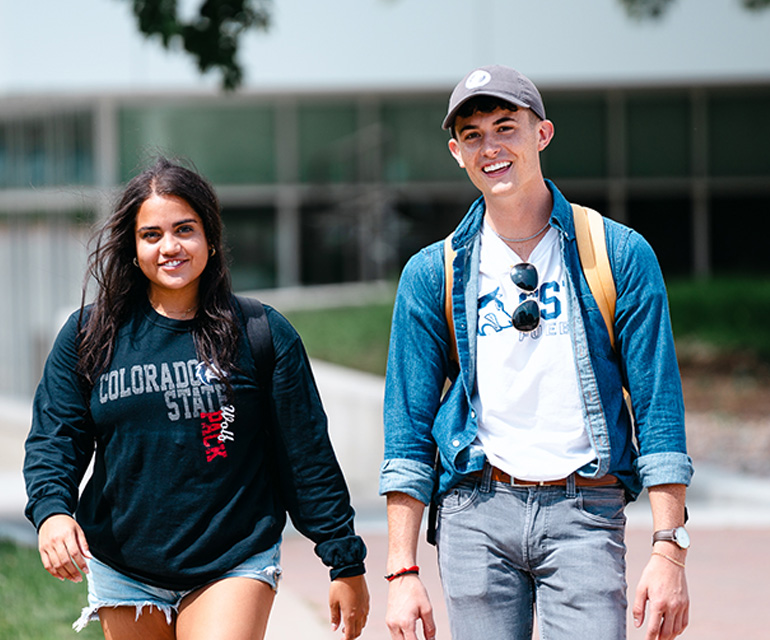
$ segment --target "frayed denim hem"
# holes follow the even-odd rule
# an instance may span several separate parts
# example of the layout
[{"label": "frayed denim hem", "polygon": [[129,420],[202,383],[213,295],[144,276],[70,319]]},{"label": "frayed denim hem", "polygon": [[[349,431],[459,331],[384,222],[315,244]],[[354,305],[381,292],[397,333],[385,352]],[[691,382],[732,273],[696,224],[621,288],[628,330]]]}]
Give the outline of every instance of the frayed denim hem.
[{"label": "frayed denim hem", "polygon": [[[110,607],[114,608],[124,606],[136,608],[136,621],[141,617],[144,607],[154,607],[165,614],[167,623],[171,625],[173,620],[172,616],[177,613],[181,599],[193,591],[186,591],[176,604],[161,604],[149,601],[138,602],[134,601],[118,602],[103,602],[83,608],[80,616],[72,625],[73,629],[79,633],[90,622],[99,620],[99,609],[103,607]],[[234,570],[200,588],[227,578],[242,577],[253,579],[268,584],[276,594],[283,570],[277,565],[272,565],[259,572],[240,570]]]},{"label": "frayed denim hem", "polygon": [[136,614],[135,621],[139,619],[145,607],[154,607],[165,614],[166,620],[170,626],[172,623],[172,615],[177,613],[178,608],[177,605],[160,605],[154,602],[107,602],[83,608],[80,617],[74,622],[72,626],[75,631],[79,632],[86,627],[89,622],[99,620],[99,609],[105,607],[117,608],[123,606],[131,607],[132,606],[136,608]]},{"label": "frayed denim hem", "polygon": [[257,572],[250,570],[241,570],[237,568],[228,572],[222,576],[203,586],[211,585],[223,579],[239,577],[253,579],[264,583],[271,587],[274,592],[277,593],[283,571],[279,565],[271,565]]}]

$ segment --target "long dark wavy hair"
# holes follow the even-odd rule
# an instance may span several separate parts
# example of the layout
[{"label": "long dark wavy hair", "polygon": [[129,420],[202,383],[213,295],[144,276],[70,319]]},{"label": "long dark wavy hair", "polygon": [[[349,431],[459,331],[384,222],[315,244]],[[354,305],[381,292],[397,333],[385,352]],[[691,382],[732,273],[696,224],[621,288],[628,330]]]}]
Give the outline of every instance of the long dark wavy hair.
[{"label": "long dark wavy hair", "polygon": [[[118,330],[136,309],[145,303],[148,293],[148,281],[141,269],[135,266],[136,250],[135,223],[140,206],[152,195],[181,197],[200,216],[209,248],[214,250],[200,278],[198,307],[192,331],[198,357],[218,371],[227,371],[235,365],[240,328],[231,303],[232,289],[222,241],[221,210],[217,196],[208,181],[193,171],[160,156],[154,164],[129,182],[113,213],[93,236],[84,285],[80,313],[80,338],[78,372],[90,386],[94,385],[99,375],[105,371],[112,359]],[[96,296],[89,312],[85,313],[87,290],[92,278],[97,287]]]}]

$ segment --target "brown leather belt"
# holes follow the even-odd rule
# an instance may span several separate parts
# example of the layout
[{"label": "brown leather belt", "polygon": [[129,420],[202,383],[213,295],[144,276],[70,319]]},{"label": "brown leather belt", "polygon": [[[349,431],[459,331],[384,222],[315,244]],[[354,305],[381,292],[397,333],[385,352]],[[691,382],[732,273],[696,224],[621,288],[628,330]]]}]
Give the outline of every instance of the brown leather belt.
[{"label": "brown leather belt", "polygon": [[[524,480],[513,477],[496,467],[492,467],[491,479],[494,481],[515,486],[566,486],[567,480],[566,478],[554,480],[542,481],[538,481]],[[597,487],[620,486],[618,479],[613,475],[609,474],[597,479],[586,478],[574,473],[575,485],[579,487]],[[471,473],[472,476],[482,478],[484,472],[482,470]]]}]

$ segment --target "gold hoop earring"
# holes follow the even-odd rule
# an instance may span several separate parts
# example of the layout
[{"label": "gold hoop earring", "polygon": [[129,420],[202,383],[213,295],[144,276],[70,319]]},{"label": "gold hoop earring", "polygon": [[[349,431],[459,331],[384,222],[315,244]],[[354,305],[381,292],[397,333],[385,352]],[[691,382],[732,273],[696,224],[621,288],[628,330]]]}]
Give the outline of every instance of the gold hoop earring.
[{"label": "gold hoop earring", "polygon": [[213,257],[216,253],[216,249],[213,247],[211,247],[210,250],[210,257]]},{"label": "gold hoop earring", "polygon": [[134,257],[133,259],[133,263],[135,267],[139,268],[139,265],[137,257]]}]

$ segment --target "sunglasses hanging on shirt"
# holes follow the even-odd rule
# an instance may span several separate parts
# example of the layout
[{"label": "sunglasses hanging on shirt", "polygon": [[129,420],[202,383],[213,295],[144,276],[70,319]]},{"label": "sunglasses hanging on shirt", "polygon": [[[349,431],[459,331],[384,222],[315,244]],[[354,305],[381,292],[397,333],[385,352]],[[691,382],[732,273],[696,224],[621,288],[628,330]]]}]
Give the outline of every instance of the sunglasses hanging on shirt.
[{"label": "sunglasses hanging on shirt", "polygon": [[[541,314],[537,298],[530,298],[520,303],[513,312],[511,318],[513,327],[522,332],[531,332],[539,326]],[[532,294],[538,289],[539,277],[535,266],[530,263],[523,262],[513,266],[510,271],[510,278],[514,285],[526,294]]]}]

